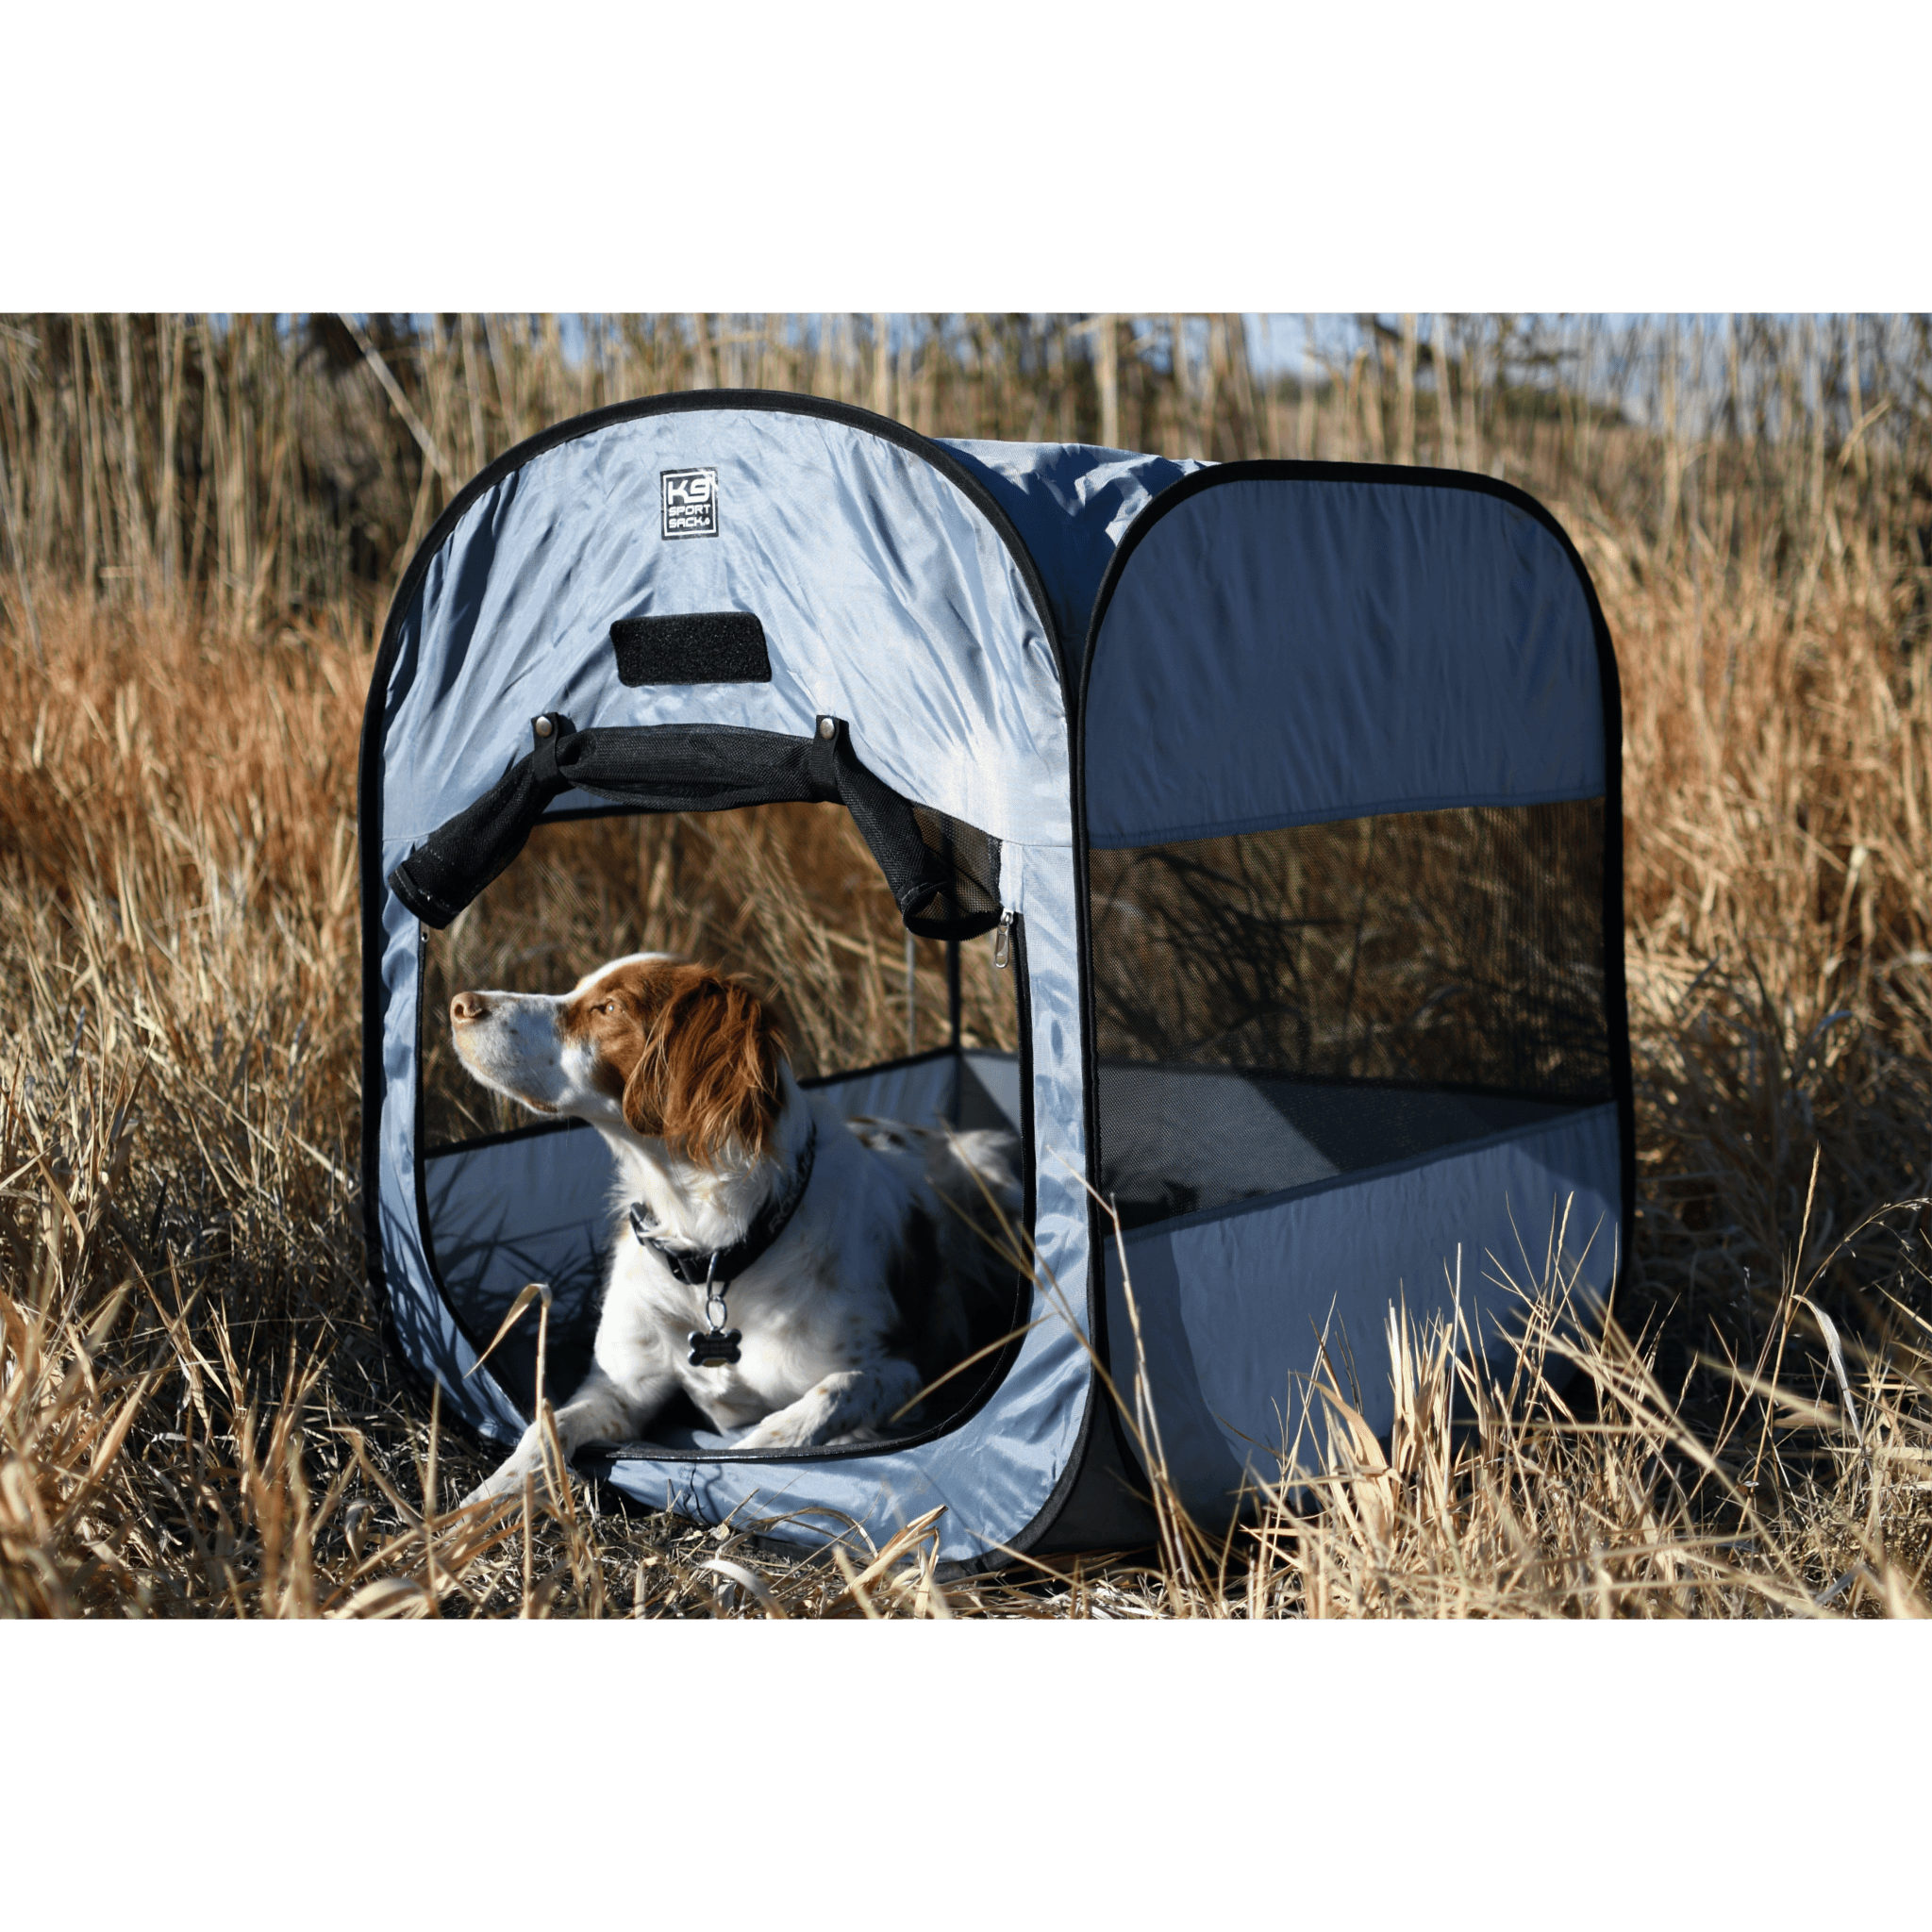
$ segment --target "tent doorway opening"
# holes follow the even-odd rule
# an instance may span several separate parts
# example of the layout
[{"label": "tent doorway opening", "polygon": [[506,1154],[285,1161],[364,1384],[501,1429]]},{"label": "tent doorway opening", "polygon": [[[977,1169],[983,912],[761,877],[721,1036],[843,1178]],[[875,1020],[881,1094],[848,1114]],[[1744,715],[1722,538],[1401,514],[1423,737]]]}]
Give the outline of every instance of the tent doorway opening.
[{"label": "tent doorway opening", "polygon": [[[828,1094],[844,1116],[1008,1133],[1028,1211],[1033,1198],[1030,1140],[1022,1122],[1024,954],[994,934],[951,942],[908,935],[879,866],[843,805],[778,803],[709,812],[601,813],[544,819],[513,862],[442,929],[423,928],[417,1130],[428,1254],[452,1311],[479,1350],[526,1281],[546,1280],[553,1290],[544,1392],[565,1402],[589,1370],[611,1243],[619,1231],[615,1166],[600,1136],[584,1123],[545,1121],[476,1081],[455,1056],[448,1002],[460,990],[559,993],[603,961],[635,952],[663,952],[741,976],[777,1018],[791,1068],[802,1086]],[[972,1340],[986,1355],[930,1396],[906,1426],[905,1441],[927,1440],[965,1421],[998,1386],[1015,1350],[997,1343],[1023,1326],[1032,1285],[1016,1270],[1004,1319]],[[732,1442],[680,1396],[623,1457],[734,1457]],[[534,1311],[506,1337],[490,1359],[495,1377],[526,1420],[535,1410],[537,1336]],[[941,1238],[976,1242],[982,1237],[961,1222]],[[784,1450],[784,1460],[842,1452]]]}]

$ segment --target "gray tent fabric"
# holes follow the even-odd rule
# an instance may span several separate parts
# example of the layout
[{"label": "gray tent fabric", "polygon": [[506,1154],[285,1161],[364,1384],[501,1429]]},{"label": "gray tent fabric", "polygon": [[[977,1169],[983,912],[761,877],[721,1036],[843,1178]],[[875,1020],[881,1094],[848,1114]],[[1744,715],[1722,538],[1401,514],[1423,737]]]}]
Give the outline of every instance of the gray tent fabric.
[{"label": "gray tent fabric", "polygon": [[[1444,808],[1606,800],[1603,918],[1574,941],[1597,950],[1615,1092],[1604,1097],[1290,1085],[1231,1066],[1215,1124],[1188,1157],[1214,1169],[1228,1205],[1131,1228],[1127,1265],[1153,1354],[1148,1374],[1190,1507],[1222,1512],[1275,1426],[1274,1403],[1312,1368],[1315,1316],[1345,1324],[1360,1360],[1392,1301],[1441,1305],[1443,1258],[1461,1244],[1469,1306],[1482,1304],[1481,1267],[1559,1199],[1591,1233],[1581,1279],[1604,1290],[1627,1224],[1632,1121],[1622,1005],[1615,681],[1607,634],[1574,549],[1528,497],[1485,479],[1345,465],[1191,463],[1080,446],[930,441],[862,411],[795,396],[713,391],[625,405],[559,425],[494,463],[451,503],[407,572],[384,631],[365,719],[359,789],[365,966],[364,1181],[371,1257],[401,1351],[473,1429],[500,1441],[519,1434],[532,1397],[528,1342],[512,1340],[479,1371],[475,1357],[523,1280],[550,1280],[558,1375],[587,1361],[609,1220],[608,1155],[593,1132],[545,1127],[430,1149],[421,1128],[425,928],[388,882],[397,867],[532,751],[531,719],[560,714],[580,727],[729,725],[802,741],[836,719],[866,769],[902,798],[998,840],[997,885],[1023,991],[1018,1057],[952,1050],[831,1081],[845,1110],[968,1125],[1005,1119],[1021,1131],[1038,1279],[1006,1374],[971,1411],[903,1442],[751,1458],[691,1428],[586,1457],[613,1487],[645,1504],[815,1542],[859,1527],[874,1539],[940,1504],[941,1558],[970,1564],[1130,1519],[1094,1487],[1139,1472],[1093,1364],[1131,1382],[1112,1233],[1092,1194],[1097,1091],[1156,1093],[1167,1070],[1099,1065],[1089,968],[1088,854],[1238,831]],[[724,614],[756,617],[770,677],[627,682],[611,625]],[[611,808],[567,790],[544,817]],[[1172,1204],[1209,1196],[1175,1176]]]},{"label": "gray tent fabric", "polygon": [[[1105,1256],[1112,1374],[1130,1387],[1137,1366],[1124,1294],[1134,1296],[1163,1450],[1180,1488],[1204,1513],[1225,1517],[1243,1485],[1282,1480],[1284,1447],[1296,1448],[1302,1470],[1321,1466],[1328,1411],[1309,1391],[1322,1341],[1341,1393],[1350,1395],[1349,1366],[1359,1372],[1364,1421],[1385,1438],[1394,1416],[1383,1335],[1391,1307],[1419,1317],[1447,1306],[1485,1346],[1520,1324],[1516,1292],[1542,1280],[1552,1245],[1561,1239],[1562,1281],[1605,1298],[1618,1260],[1617,1108],[1612,1105],[1574,1112],[1558,1124],[1504,1133],[1445,1152],[1353,1174],[1213,1214],[1187,1216],[1130,1234]],[[1382,1294],[1365,1298],[1356,1289],[1362,1282],[1384,1284]]]},{"label": "gray tent fabric", "polygon": [[[408,741],[410,757],[384,767],[383,839],[403,852],[456,815],[530,746],[530,717],[557,710],[588,726],[719,723],[810,739],[822,715],[846,720],[863,764],[895,791],[1008,841],[1070,843],[1065,717],[1054,651],[1009,551],[934,466],[895,444],[814,415],[684,409],[624,422],[541,451],[471,503],[431,557],[396,631],[382,698],[388,737]],[[623,685],[608,635],[613,621],[671,611],[753,611],[764,625],[773,680],[703,687]],[[691,468],[716,471],[719,532],[714,538],[639,542],[640,527],[657,531],[661,475]],[[550,809],[564,813],[592,802],[567,792]]]},{"label": "gray tent fabric", "polygon": [[1101,847],[1135,846],[1330,819],[1479,805],[1522,805],[1599,797],[1605,783],[1599,666],[1590,607],[1568,558],[1542,524],[1507,501],[1428,484],[1255,481],[1203,491],[1167,514],[1132,554],[1115,586],[1085,704],[1089,743],[1106,747],[1088,791],[1089,839]]},{"label": "gray tent fabric", "polygon": [[944,444],[988,490],[1014,522],[1039,567],[1063,645],[1069,689],[1077,686],[1080,649],[1096,591],[1125,533],[1158,493],[1207,466],[1195,459],[1178,460],[1079,445],[1036,445],[953,440]]}]

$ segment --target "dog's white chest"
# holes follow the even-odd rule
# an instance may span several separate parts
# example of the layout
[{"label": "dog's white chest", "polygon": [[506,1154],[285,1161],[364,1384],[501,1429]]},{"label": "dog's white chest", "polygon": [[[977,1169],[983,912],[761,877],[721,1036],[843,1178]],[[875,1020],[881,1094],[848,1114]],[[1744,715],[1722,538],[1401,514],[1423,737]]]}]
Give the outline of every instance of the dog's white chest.
[{"label": "dog's white chest", "polygon": [[799,1347],[797,1337],[754,1324],[740,1329],[739,1358],[736,1362],[701,1365],[688,1359],[692,1352],[687,1336],[678,1336],[679,1380],[691,1398],[719,1428],[741,1428],[797,1400],[828,1373],[851,1365],[822,1350]]}]

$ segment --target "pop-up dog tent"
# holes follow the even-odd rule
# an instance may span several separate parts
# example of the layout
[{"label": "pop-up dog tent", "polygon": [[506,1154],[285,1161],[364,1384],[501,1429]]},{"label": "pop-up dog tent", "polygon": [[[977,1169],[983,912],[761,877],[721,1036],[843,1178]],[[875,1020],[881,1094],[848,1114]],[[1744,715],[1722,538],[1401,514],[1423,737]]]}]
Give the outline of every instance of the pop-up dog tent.
[{"label": "pop-up dog tent", "polygon": [[475,1365],[525,1281],[551,1283],[550,1394],[562,1401],[589,1358],[601,1259],[613,1234],[610,1157],[593,1130],[553,1122],[429,1146],[423,1112],[425,944],[509,864],[540,821],[814,800],[849,808],[910,931],[957,943],[991,932],[1019,989],[1019,1052],[947,1048],[822,1080],[849,1112],[962,1125],[1005,1122],[1019,1137],[1036,1274],[1010,1341],[904,1441],[758,1457],[689,1425],[581,1458],[641,1503],[818,1541],[856,1521],[876,1539],[938,1505],[946,1559],[1139,1539],[1138,1453],[1094,1368],[1130,1389],[1136,1361],[1122,1253],[1168,1469],[1189,1507],[1219,1521],[1303,1426],[1319,1349],[1347,1350],[1372,1427],[1388,1429],[1387,1311],[1459,1307],[1482,1337],[1510,1312],[1506,1282],[1539,1279],[1559,1233],[1566,1274],[1604,1294],[1630,1226],[1633,1138],[1622,958],[1618,691],[1610,641],[1586,571],[1557,522],[1522,491],[1476,475],[1326,462],[1195,464],[1091,447],[932,441],[869,413],[794,395],[710,391],[626,404],[559,425],[492,463],[448,507],[404,577],[381,641],[366,713],[360,772],[368,1250],[402,1351],[486,1438],[514,1441],[534,1401],[526,1339]]}]

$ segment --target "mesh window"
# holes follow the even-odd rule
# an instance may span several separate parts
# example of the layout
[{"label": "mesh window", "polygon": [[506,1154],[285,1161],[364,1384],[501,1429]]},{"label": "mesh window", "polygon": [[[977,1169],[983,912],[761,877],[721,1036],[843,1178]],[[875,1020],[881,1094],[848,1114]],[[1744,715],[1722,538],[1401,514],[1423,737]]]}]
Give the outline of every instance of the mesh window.
[{"label": "mesh window", "polygon": [[1602,801],[1404,814],[1090,855],[1102,1185],[1129,1226],[1224,1205],[1524,1124],[1611,1097],[1602,946]]},{"label": "mesh window", "polygon": [[906,926],[920,937],[972,937],[997,924],[1002,909],[999,892],[1000,840],[964,822],[922,805],[913,805],[913,816],[924,847],[938,861],[946,880],[927,901],[905,914]]}]

